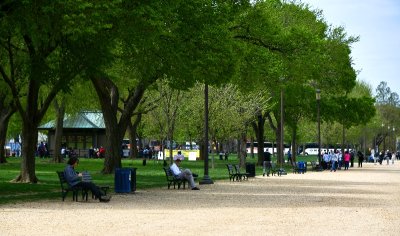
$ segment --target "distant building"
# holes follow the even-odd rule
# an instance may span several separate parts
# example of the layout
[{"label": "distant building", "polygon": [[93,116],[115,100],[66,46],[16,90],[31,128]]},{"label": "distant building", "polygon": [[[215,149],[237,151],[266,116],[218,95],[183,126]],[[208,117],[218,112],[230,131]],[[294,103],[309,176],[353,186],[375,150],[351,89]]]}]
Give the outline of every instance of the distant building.
[{"label": "distant building", "polygon": [[[88,156],[89,148],[97,148],[101,146],[105,146],[106,138],[105,124],[102,112],[84,111],[78,113],[74,115],[68,115],[64,118],[63,129],[62,142],[67,148],[71,148],[75,150],[79,156]],[[48,146],[51,154],[54,154],[55,142],[54,140],[55,136],[55,120],[49,122],[38,127],[38,129],[44,131],[48,131]]]}]

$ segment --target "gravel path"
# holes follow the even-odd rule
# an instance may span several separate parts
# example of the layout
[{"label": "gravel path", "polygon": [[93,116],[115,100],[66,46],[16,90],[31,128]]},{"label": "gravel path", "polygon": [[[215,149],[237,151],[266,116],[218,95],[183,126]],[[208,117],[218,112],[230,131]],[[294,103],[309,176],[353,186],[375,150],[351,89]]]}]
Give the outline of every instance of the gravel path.
[{"label": "gravel path", "polygon": [[114,194],[110,203],[102,203],[92,200],[88,202],[73,202],[70,193],[64,203],[59,199],[52,201],[46,201],[0,206],[0,235],[161,235],[318,235],[400,235],[400,161],[394,165],[375,165],[371,163],[364,164],[363,168],[352,168],[347,171],[328,172],[308,172],[304,174],[290,174],[280,177],[265,177],[259,176],[240,182],[219,181],[212,185],[202,185],[200,191],[182,190],[169,190],[165,187],[159,189],[139,190],[134,194]]}]

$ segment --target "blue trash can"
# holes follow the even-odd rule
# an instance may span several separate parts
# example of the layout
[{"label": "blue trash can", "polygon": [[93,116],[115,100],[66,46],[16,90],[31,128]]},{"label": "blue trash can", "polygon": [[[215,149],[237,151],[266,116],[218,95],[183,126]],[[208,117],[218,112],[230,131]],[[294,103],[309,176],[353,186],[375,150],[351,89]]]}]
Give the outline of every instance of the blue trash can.
[{"label": "blue trash can", "polygon": [[116,168],[115,172],[114,185],[115,190],[113,190],[117,193],[130,193],[131,191],[131,169],[129,168]]},{"label": "blue trash can", "polygon": [[299,161],[301,162],[298,162],[298,173],[300,173],[304,174],[305,172],[305,163],[303,161]]}]

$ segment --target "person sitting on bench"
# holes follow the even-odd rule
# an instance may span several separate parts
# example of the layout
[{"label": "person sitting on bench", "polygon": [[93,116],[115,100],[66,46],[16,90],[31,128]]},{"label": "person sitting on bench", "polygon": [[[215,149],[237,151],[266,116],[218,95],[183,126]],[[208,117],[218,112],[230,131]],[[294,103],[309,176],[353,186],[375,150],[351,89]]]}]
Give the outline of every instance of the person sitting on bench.
[{"label": "person sitting on bench", "polygon": [[175,155],[174,158],[174,162],[170,167],[170,168],[174,175],[178,177],[179,178],[188,180],[188,181],[191,186],[192,190],[201,190],[196,186],[192,172],[188,169],[186,169],[182,171],[179,167],[181,162],[184,158],[184,157],[181,153],[181,151],[178,151],[178,155]]},{"label": "person sitting on bench", "polygon": [[82,173],[79,173],[75,171],[75,167],[79,164],[79,160],[76,156],[71,156],[68,161],[66,168],[64,170],[64,175],[67,182],[71,187],[76,186],[81,187],[86,190],[90,190],[100,202],[109,202],[111,198],[111,196],[107,196],[102,192],[98,186],[91,182],[86,182],[82,181]]}]

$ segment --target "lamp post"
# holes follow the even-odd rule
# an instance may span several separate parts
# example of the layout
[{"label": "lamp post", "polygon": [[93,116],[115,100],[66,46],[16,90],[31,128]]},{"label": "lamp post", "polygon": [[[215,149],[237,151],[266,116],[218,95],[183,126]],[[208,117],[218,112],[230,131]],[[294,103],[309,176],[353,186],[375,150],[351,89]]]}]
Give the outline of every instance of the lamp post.
[{"label": "lamp post", "polygon": [[396,147],[396,140],[395,131],[395,127],[392,128],[393,132],[393,138],[392,142],[394,143],[393,149],[391,149],[395,152],[397,152]]},{"label": "lamp post", "polygon": [[208,85],[206,82],[205,87],[204,93],[205,101],[205,108],[204,115],[205,119],[204,124],[204,145],[203,149],[204,161],[204,175],[203,179],[198,183],[201,184],[212,184],[214,183],[212,179],[209,177],[208,164],[208,118],[209,114],[208,105]]},{"label": "lamp post", "polygon": [[391,131],[390,133],[391,130],[389,125],[388,128],[388,134],[387,132],[388,140],[388,150],[392,149],[391,148]]},{"label": "lamp post", "polygon": [[386,138],[384,134],[384,123],[382,123],[381,127],[382,125],[382,132],[383,144],[383,148],[381,150],[384,154],[385,148],[385,138]]},{"label": "lamp post", "polygon": [[320,128],[320,98],[321,100],[320,91],[321,93],[320,89],[316,89],[316,93],[317,107],[317,120],[318,124],[317,128],[318,132],[318,155],[319,167],[321,170],[322,165],[321,154],[321,145]]},{"label": "lamp post", "polygon": [[279,154],[280,162],[280,169],[282,169],[282,167],[284,160],[284,144],[283,146],[284,138],[284,103],[283,90],[281,87],[280,102],[280,111],[281,115],[280,120],[280,156]]}]

